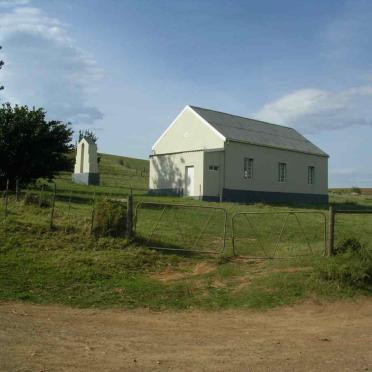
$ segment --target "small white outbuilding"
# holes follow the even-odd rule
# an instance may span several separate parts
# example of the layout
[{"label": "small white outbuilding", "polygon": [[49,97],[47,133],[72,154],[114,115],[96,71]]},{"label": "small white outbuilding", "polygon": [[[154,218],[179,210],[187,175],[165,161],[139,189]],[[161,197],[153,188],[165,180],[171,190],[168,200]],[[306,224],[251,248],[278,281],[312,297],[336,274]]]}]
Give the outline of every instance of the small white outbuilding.
[{"label": "small white outbuilding", "polygon": [[97,144],[92,140],[88,138],[84,137],[80,141],[77,146],[76,158],[74,170],[74,173],[72,177],[73,182],[81,184],[92,185],[99,185],[100,181],[100,177],[98,165],[97,150]]},{"label": "small white outbuilding", "polygon": [[155,143],[150,156],[150,169],[149,190],[151,194],[188,196],[205,200],[217,200],[245,202],[328,203],[328,155],[295,130],[291,128],[193,106],[186,106]]}]

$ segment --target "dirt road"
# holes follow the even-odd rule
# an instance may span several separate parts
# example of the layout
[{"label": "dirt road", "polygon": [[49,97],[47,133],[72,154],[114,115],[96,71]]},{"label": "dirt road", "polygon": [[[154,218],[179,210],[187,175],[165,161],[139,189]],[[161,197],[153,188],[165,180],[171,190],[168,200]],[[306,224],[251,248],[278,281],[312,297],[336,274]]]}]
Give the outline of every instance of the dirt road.
[{"label": "dirt road", "polygon": [[206,371],[359,371],[372,370],[372,300],[362,300],[357,302],[341,302],[325,305],[310,303],[263,312],[224,311],[211,313],[198,311],[188,312],[113,311],[103,310],[82,310],[59,306],[41,306],[18,303],[0,304],[0,371]]}]

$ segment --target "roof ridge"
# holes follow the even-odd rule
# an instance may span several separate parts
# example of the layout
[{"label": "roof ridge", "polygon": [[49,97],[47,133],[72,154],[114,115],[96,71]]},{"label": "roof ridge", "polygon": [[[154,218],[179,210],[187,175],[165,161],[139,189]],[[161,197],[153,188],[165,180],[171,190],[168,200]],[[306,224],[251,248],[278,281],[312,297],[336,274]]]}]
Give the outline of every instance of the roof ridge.
[{"label": "roof ridge", "polygon": [[203,110],[210,111],[226,115],[238,117],[243,119],[247,119],[270,125],[284,128],[292,130],[297,132],[298,134],[299,132],[297,130],[291,127],[279,124],[276,124],[268,122],[261,120],[248,117],[239,115],[232,114],[225,112],[217,110],[207,109],[209,108],[204,108],[199,106],[189,105],[189,107]]}]

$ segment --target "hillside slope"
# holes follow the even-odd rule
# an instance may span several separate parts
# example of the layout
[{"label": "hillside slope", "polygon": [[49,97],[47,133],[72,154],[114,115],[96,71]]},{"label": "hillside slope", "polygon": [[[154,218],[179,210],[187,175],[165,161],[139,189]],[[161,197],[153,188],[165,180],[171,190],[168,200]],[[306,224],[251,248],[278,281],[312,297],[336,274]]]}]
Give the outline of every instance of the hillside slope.
[{"label": "hillside slope", "polygon": [[101,181],[100,187],[73,184],[71,181],[71,172],[65,172],[56,178],[57,187],[60,192],[67,194],[71,192],[80,197],[91,196],[94,191],[98,194],[103,195],[108,195],[118,197],[125,197],[129,192],[131,188],[134,195],[142,195],[147,193],[148,186],[149,164],[149,160],[139,159],[109,154],[99,153],[100,161],[99,166]]}]

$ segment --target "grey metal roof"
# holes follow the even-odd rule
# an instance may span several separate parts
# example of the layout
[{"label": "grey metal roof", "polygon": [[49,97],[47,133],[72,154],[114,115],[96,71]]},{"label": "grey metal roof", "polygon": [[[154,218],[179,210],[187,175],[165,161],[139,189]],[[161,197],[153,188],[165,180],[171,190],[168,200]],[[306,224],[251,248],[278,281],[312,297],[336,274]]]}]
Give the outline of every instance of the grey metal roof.
[{"label": "grey metal roof", "polygon": [[248,143],[265,146],[318,155],[323,156],[329,156],[294,129],[292,128],[260,121],[207,109],[194,106],[189,106],[226,138],[229,140]]}]

